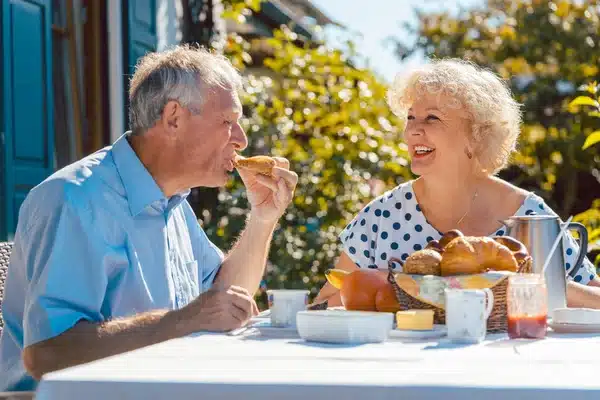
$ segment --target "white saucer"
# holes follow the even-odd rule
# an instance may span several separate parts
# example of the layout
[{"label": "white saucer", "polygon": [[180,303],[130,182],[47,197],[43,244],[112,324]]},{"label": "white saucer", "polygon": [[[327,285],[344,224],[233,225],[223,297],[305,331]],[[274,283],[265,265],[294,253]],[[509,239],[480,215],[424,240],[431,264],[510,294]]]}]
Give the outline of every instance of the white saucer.
[{"label": "white saucer", "polygon": [[298,337],[298,332],[296,326],[273,326],[270,320],[263,320],[252,324],[250,329],[255,329],[260,332],[261,336],[270,337]]},{"label": "white saucer", "polygon": [[434,325],[432,330],[403,330],[395,328],[389,332],[389,337],[392,338],[415,339],[430,339],[443,337],[447,335],[447,330],[445,325]]},{"label": "white saucer", "polygon": [[555,323],[551,320],[549,320],[548,325],[554,332],[559,333],[600,333],[600,324],[582,324],[560,323]]}]

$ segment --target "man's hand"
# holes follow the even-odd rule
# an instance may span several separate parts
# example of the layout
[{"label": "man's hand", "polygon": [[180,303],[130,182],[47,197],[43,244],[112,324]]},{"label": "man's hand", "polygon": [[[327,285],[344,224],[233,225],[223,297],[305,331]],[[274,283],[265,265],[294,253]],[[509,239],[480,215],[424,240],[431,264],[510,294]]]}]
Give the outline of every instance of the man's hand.
[{"label": "man's hand", "polygon": [[184,319],[179,321],[182,323],[189,324],[190,331],[229,331],[244,326],[251,317],[258,314],[258,308],[254,300],[247,290],[238,286],[230,286],[227,288],[223,288],[216,286],[201,295],[181,310]]},{"label": "man's hand", "polygon": [[246,187],[248,199],[254,216],[263,221],[270,222],[275,222],[282,216],[293,197],[294,191],[298,181],[297,174],[289,170],[289,161],[284,158],[274,157],[276,165],[273,169],[273,179],[263,175],[256,174],[249,170],[239,167],[238,172]]},{"label": "man's hand", "polygon": [[215,280],[223,285],[234,285],[246,288],[250,293],[255,293],[263,276],[270,245],[276,224],[293,198],[293,194],[299,178],[296,173],[289,171],[289,163],[287,159],[274,157],[275,165],[272,170],[273,178],[258,174],[246,168],[238,168],[238,172],[246,187],[251,210],[244,230],[236,243],[223,262]]}]

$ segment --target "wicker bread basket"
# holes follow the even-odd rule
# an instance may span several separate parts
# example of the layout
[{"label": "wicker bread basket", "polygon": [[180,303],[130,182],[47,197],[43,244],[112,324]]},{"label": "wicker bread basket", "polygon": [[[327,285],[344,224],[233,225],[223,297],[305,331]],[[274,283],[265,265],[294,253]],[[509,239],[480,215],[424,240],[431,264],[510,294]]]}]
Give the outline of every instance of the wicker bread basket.
[{"label": "wicker bread basket", "polygon": [[[434,324],[445,324],[445,309],[440,307],[424,302],[413,296],[399,286],[396,281],[396,274],[393,270],[393,262],[403,264],[399,259],[391,259],[388,263],[388,281],[392,286],[401,310],[418,309],[430,309],[434,311]],[[494,296],[494,303],[491,314],[487,321],[487,329],[488,333],[498,333],[507,331],[507,298],[508,280],[509,274],[504,278],[498,281],[490,288]],[[527,257],[519,266],[517,273],[531,273],[532,261],[531,257]]]}]

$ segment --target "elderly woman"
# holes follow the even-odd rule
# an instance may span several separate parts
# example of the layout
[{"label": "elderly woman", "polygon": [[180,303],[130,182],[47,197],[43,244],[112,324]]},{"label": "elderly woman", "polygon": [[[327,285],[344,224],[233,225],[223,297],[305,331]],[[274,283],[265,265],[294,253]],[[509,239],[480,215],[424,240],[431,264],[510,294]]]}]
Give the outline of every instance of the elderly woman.
[{"label": "elderly woman", "polygon": [[[443,233],[456,228],[468,236],[489,236],[506,234],[506,227],[497,222],[515,215],[540,214],[555,214],[541,198],[498,178],[495,174],[506,166],[515,147],[520,131],[521,115],[518,103],[514,100],[508,87],[494,74],[462,60],[438,60],[396,79],[389,93],[388,102],[393,111],[407,122],[404,137],[411,156],[411,169],[418,179],[404,183],[373,200],[360,212],[340,235],[343,249],[336,268],[352,271],[361,268],[377,269],[386,274],[390,258],[405,259],[413,252],[424,248],[430,240],[439,240]],[[600,281],[591,262],[587,258],[576,274],[572,273],[578,250],[577,242],[570,235],[564,243],[566,272],[569,277],[567,297],[569,306],[600,308]],[[338,290],[327,283],[316,298],[315,303],[327,300],[330,306],[340,306],[341,302]]]}]

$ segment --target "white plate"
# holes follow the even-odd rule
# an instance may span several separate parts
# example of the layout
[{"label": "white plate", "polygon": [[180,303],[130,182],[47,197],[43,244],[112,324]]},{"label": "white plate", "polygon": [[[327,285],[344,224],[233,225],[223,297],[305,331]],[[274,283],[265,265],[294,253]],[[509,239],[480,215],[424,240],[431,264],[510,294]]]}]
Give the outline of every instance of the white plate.
[{"label": "white plate", "polygon": [[395,328],[389,332],[389,337],[392,338],[417,339],[430,339],[443,337],[447,335],[447,330],[445,325],[434,325],[432,330],[403,330]]},{"label": "white plate", "polygon": [[290,326],[280,327],[271,325],[270,319],[262,321],[255,322],[251,325],[251,329],[255,329],[259,331],[261,336],[269,337],[278,338],[298,337],[298,332],[296,327]]},{"label": "white plate", "polygon": [[302,311],[297,313],[297,326],[300,337],[307,341],[330,343],[343,343],[350,344],[373,343],[383,342],[388,339],[389,332],[393,327],[394,313],[352,311],[332,310],[317,310],[315,311]]},{"label": "white plate", "polygon": [[227,332],[229,336],[237,336],[251,334],[259,334],[264,337],[283,338],[298,337],[298,333],[296,328],[291,326],[279,327],[272,326],[269,319],[264,320],[254,319],[247,326]]},{"label": "white plate", "polygon": [[558,323],[554,323],[551,319],[548,323],[548,325],[554,332],[559,333],[600,333],[600,324],[576,324]]},{"label": "white plate", "polygon": [[550,314],[552,320],[556,321],[556,323],[574,325],[600,325],[600,310],[585,308],[560,308],[553,310]]}]

